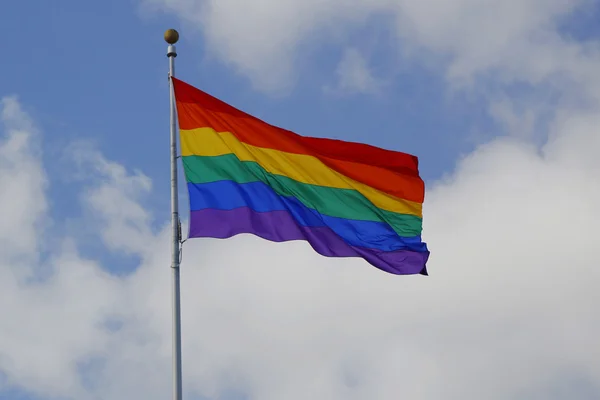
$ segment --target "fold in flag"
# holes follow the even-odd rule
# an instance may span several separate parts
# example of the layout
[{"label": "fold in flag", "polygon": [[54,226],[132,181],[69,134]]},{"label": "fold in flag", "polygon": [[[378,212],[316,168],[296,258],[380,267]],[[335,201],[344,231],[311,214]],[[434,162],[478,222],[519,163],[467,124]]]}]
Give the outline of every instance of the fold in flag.
[{"label": "fold in flag", "polygon": [[424,183],[419,175],[417,157],[368,145],[323,138],[305,137],[271,125],[241,111],[180,80],[173,78],[180,134],[181,154],[188,188],[190,207],[189,237],[228,238],[238,234],[249,233],[274,242],[305,240],[321,255],[331,257],[360,257],[379,269],[395,274],[427,274],[426,267],[429,251],[421,239]]}]

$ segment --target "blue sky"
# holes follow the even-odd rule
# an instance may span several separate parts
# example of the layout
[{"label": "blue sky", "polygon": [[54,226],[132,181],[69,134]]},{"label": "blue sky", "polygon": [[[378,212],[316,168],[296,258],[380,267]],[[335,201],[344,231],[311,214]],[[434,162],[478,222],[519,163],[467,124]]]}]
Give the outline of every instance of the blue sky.
[{"label": "blue sky", "polygon": [[[50,188],[56,216],[62,218],[77,215],[76,198],[80,188],[71,184],[69,163],[57,162],[65,145],[74,141],[93,142],[105,155],[129,168],[140,169],[153,179],[154,189],[147,205],[157,211],[158,225],[168,218],[169,198],[168,136],[168,100],[166,47],[162,35],[166,27],[175,26],[181,30],[182,40],[178,43],[177,76],[230,103],[269,122],[309,136],[322,136],[367,143],[419,155],[423,178],[431,181],[451,169],[457,156],[473,147],[471,133],[491,127],[488,118],[476,102],[450,98],[444,91],[444,83],[439,74],[409,61],[382,94],[376,97],[333,95],[324,94],[323,86],[335,81],[334,70],[343,50],[334,46],[319,49],[314,63],[301,73],[292,91],[283,95],[257,92],[249,81],[203,51],[202,37],[196,32],[187,32],[177,20],[162,13],[149,15],[140,10],[140,4],[116,1],[88,4],[67,1],[58,6],[40,2],[34,15],[27,3],[14,3],[2,24],[6,38],[19,31],[20,40],[8,42],[7,54],[15,56],[15,62],[4,66],[1,85],[5,94],[16,94],[44,129],[52,133],[45,141],[47,169],[57,178]],[[354,35],[372,38],[353,40],[374,53],[373,63],[384,70],[392,68],[393,58],[387,57],[385,43],[378,44],[376,39],[390,34],[374,20]],[[185,209],[186,193],[182,191],[182,205]]]},{"label": "blue sky", "polygon": [[[16,103],[4,103],[6,113],[2,144],[22,131],[39,152],[15,151],[15,160],[0,165],[3,186],[24,188],[6,196],[5,233],[0,234],[2,278],[15,284],[1,290],[31,300],[23,310],[0,307],[0,316],[12,320],[29,319],[29,323],[0,326],[0,370],[0,399],[120,398],[150,380],[144,398],[159,398],[169,391],[169,309],[156,298],[168,293],[166,224],[169,218],[168,67],[163,32],[172,26],[180,31],[176,76],[268,122],[305,134],[362,142],[418,155],[427,188],[424,237],[432,251],[433,284],[407,282],[398,287],[354,261],[348,263],[349,273],[339,272],[340,262],[320,259],[298,244],[276,246],[247,238],[210,242],[198,240],[184,251],[196,268],[186,282],[197,282],[206,295],[190,283],[187,299],[186,392],[191,398],[231,400],[299,396],[328,399],[388,398],[397,388],[400,353],[417,365],[402,387],[415,398],[431,399],[448,390],[448,398],[469,398],[494,387],[499,398],[597,398],[600,391],[598,361],[582,350],[593,348],[600,322],[590,309],[575,313],[572,308],[598,297],[583,276],[597,277],[593,234],[585,235],[600,217],[592,206],[600,191],[593,174],[599,167],[595,157],[600,91],[600,3],[593,1],[528,0],[499,2],[383,0],[361,1],[352,6],[338,0],[296,2],[282,1],[145,0],[89,2],[12,1],[1,6],[0,21],[4,60],[0,65],[0,98],[16,97]],[[582,233],[579,243],[555,249],[561,224]],[[469,387],[468,370],[479,364],[491,374],[482,373],[481,387]],[[369,346],[374,334],[383,342],[413,344],[387,352]],[[10,224],[21,226],[28,249],[15,249]],[[21,337],[38,341],[37,355],[9,341]],[[44,279],[34,288],[20,280],[24,269]],[[354,387],[339,377],[346,367],[362,378]],[[505,369],[518,363],[531,381],[521,381]],[[442,370],[469,362],[445,384]],[[419,376],[431,374],[440,381],[420,389]],[[264,339],[270,327],[288,339]],[[46,176],[47,189],[30,188],[41,176]],[[335,345],[335,337],[345,332],[354,339]],[[474,350],[493,353],[485,365]],[[514,337],[497,337],[497,326],[512,332]],[[411,329],[384,320],[411,320]],[[544,336],[518,359],[523,344],[538,340]],[[561,351],[576,338],[582,348]],[[382,304],[399,304],[398,308],[372,311]],[[320,377],[309,372],[316,363],[323,366]],[[469,332],[478,332],[471,350],[468,342]],[[52,380],[49,365],[56,362],[57,378]],[[496,383],[493,370],[509,374]],[[67,340],[66,331],[78,332],[79,339]],[[526,297],[528,306],[520,310],[518,296]],[[314,392],[297,386],[313,381]],[[545,281],[535,281],[541,271],[549,271]],[[35,325],[34,319],[65,328]],[[409,304],[422,304],[425,317]],[[368,333],[360,327],[377,320]],[[484,314],[480,325],[467,323]],[[295,364],[287,373],[277,366]],[[558,325],[564,331],[544,335]],[[12,182],[13,171],[26,171]],[[34,211],[27,204],[47,204]],[[565,267],[579,274],[564,276]],[[442,340],[449,351],[432,343]],[[89,300],[74,297],[89,292]]]}]

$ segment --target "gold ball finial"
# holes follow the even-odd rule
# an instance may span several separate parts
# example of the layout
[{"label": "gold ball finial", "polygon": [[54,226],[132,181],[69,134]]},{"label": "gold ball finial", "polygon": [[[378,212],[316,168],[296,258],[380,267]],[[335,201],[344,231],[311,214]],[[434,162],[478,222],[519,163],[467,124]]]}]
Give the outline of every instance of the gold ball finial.
[{"label": "gold ball finial", "polygon": [[165,41],[169,44],[173,45],[177,42],[179,38],[179,34],[177,30],[173,29],[169,29],[165,32],[164,37]]}]

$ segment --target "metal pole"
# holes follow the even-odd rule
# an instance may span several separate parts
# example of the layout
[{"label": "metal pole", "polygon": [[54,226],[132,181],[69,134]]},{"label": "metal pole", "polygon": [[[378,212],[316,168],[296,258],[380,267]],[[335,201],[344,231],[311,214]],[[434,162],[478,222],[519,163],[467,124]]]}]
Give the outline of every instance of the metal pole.
[{"label": "metal pole", "polygon": [[165,40],[169,43],[167,54],[169,61],[170,112],[171,184],[171,209],[172,243],[171,251],[172,255],[171,261],[172,281],[172,323],[173,357],[173,369],[172,373],[173,385],[173,400],[182,400],[182,365],[181,342],[181,324],[180,291],[180,231],[178,209],[177,152],[176,119],[175,115],[176,109],[173,82],[171,78],[174,76],[174,60],[177,55],[174,44],[178,41],[179,35],[176,30],[170,29],[165,32]]}]

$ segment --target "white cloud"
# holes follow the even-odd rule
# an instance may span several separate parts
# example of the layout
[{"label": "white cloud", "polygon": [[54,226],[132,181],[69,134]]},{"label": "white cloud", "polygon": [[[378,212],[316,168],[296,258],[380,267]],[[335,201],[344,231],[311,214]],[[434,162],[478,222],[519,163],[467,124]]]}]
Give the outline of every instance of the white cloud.
[{"label": "white cloud", "polygon": [[[340,0],[311,0],[307,1],[279,0],[142,0],[143,5],[172,12],[179,16],[191,33],[195,28],[204,34],[210,52],[250,78],[257,88],[268,91],[287,91],[294,83],[298,68],[318,60],[311,56],[323,44],[339,43],[351,46],[349,33],[354,32],[376,17],[385,16],[387,21],[391,20],[398,35],[397,47],[387,50],[393,52],[402,51],[404,55],[419,58],[436,56],[436,67],[446,68],[448,77],[453,84],[470,84],[477,75],[493,73],[499,79],[507,81],[518,80],[535,84],[541,82],[560,84],[565,78],[580,83],[594,76],[599,55],[597,46],[583,45],[561,35],[557,26],[575,10],[591,6],[592,2],[581,0],[509,0],[501,2],[490,0],[359,0],[351,2]],[[445,62],[439,63],[440,55]]]},{"label": "white cloud", "polygon": [[491,116],[497,121],[503,124],[505,131],[518,134],[525,138],[531,138],[535,131],[535,124],[541,111],[534,106],[527,102],[523,108],[518,107],[513,100],[507,97],[503,97],[499,99],[491,102],[489,111]]},{"label": "white cloud", "polygon": [[209,51],[250,78],[257,88],[273,92],[287,91],[295,82],[295,68],[308,62],[307,58],[314,46],[307,45],[317,36],[322,38],[321,32],[331,35],[338,36],[346,31],[345,23],[363,22],[376,6],[386,4],[388,0],[361,0],[350,3],[342,0],[269,0],[249,1],[229,0],[209,1],[179,0],[145,0],[141,3],[147,7],[163,9],[176,13],[185,23],[190,35],[195,28],[205,34]]},{"label": "white cloud", "polygon": [[344,52],[342,57],[336,69],[337,83],[333,89],[327,86],[325,88],[325,92],[335,92],[353,94],[355,93],[370,94],[378,93],[383,83],[373,75],[367,61],[361,53],[356,48],[347,48]]},{"label": "white cloud", "polygon": [[[48,217],[48,201],[46,195],[47,178],[42,163],[41,136],[15,98],[4,98],[2,102],[2,119],[4,126],[0,149],[0,209],[3,215],[0,230],[0,340],[0,370],[6,374],[8,385],[20,385],[45,393],[69,393],[76,397],[83,392],[76,379],[74,361],[96,348],[101,348],[104,339],[99,326],[104,314],[120,293],[113,290],[118,284],[101,271],[95,262],[78,258],[69,238],[62,241],[53,241],[43,228]],[[51,251],[50,257],[45,261],[41,256],[41,251]],[[49,243],[57,243],[62,247],[58,249],[47,248]]]},{"label": "white cloud", "polygon": [[85,176],[89,179],[97,181],[95,185],[82,191],[82,200],[91,214],[96,218],[97,224],[104,225],[101,231],[104,243],[112,250],[122,250],[133,253],[143,253],[152,235],[150,228],[151,216],[140,202],[152,189],[152,181],[139,170],[130,175],[122,165],[107,160],[97,151],[87,145],[79,143],[69,148],[69,153]]},{"label": "white cloud", "polygon": [[0,233],[0,243],[2,243],[0,258],[6,260],[10,250],[17,252],[23,252],[31,248],[37,250],[40,245],[38,234],[44,223],[39,217],[47,210],[47,204],[43,195],[43,191],[46,185],[46,177],[39,163],[41,151],[36,130],[30,118],[24,113],[15,97],[2,98],[0,120],[6,133],[0,142],[0,209],[0,220],[5,228]]}]

